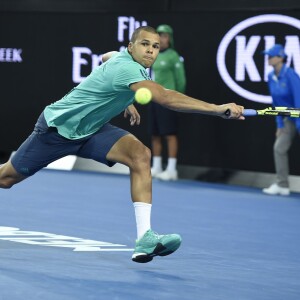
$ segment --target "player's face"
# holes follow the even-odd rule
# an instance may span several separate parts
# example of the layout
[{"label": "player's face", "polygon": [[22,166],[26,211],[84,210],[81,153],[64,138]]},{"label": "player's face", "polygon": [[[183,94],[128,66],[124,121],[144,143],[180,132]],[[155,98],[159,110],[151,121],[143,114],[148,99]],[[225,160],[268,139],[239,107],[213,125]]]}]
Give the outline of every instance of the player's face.
[{"label": "player's face", "polygon": [[138,36],[138,37],[134,43],[130,42],[128,46],[128,50],[131,54],[134,60],[139,63],[146,68],[148,68],[152,66],[156,59],[160,49],[160,39],[158,34],[152,33],[145,31],[141,31]]}]

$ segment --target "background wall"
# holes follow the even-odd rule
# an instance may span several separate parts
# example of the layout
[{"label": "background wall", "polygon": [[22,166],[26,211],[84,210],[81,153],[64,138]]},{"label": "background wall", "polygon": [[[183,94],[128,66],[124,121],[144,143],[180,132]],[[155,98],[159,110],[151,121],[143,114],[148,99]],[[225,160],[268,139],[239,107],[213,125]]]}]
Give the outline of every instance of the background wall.
[{"label": "background wall", "polygon": [[[132,27],[144,22],[155,27],[162,23],[170,24],[174,28],[176,48],[185,60],[187,79],[187,95],[218,104],[229,102],[235,102],[250,108],[263,108],[268,105],[250,101],[232,91],[224,82],[219,73],[216,62],[217,51],[224,36],[232,27],[246,19],[263,14],[282,14],[300,20],[300,1],[285,1],[284,5],[279,1],[189,1],[151,1],[151,5],[143,1],[21,1],[0,1],[0,79],[1,85],[0,152],[9,153],[16,149],[31,131],[44,106],[59,99],[77,84],[74,79],[75,74],[85,77],[89,74],[101,54],[111,50],[118,50],[128,43]],[[229,121],[214,117],[186,114],[180,114],[180,145],[179,164],[186,165],[253,171],[274,172],[272,152],[275,128],[274,118],[250,118],[243,122]],[[251,36],[262,36],[253,57],[259,74],[263,79],[264,71],[264,58],[259,54],[265,48],[264,35],[275,35],[277,42],[285,43],[287,35],[299,36],[299,30],[283,24],[270,24],[245,29],[242,33],[249,43]],[[150,147],[150,138],[147,132],[147,107],[138,106],[144,121],[139,128],[130,128],[121,115],[112,122],[131,131],[146,144]],[[246,79],[239,84],[244,88],[263,95],[268,94],[266,81],[252,82],[246,71]],[[299,162],[300,143],[298,138],[291,152],[291,174],[300,174]],[[228,48],[226,62],[229,73],[234,78],[236,55],[235,44]],[[298,62],[292,61],[293,66]]]},{"label": "background wall", "polygon": [[42,11],[51,12],[100,12],[104,13],[111,12],[168,12],[189,12],[210,10],[215,11],[219,10],[234,11],[238,10],[247,11],[255,11],[268,9],[284,11],[299,9],[300,5],[299,0],[226,0],[228,1],[220,0],[152,0],[151,2],[143,0],[113,0],[109,1],[105,0],[88,0],[84,1],[80,0],[41,0],[37,1],[33,0],[0,0],[0,9],[3,11],[34,11],[38,12]]}]

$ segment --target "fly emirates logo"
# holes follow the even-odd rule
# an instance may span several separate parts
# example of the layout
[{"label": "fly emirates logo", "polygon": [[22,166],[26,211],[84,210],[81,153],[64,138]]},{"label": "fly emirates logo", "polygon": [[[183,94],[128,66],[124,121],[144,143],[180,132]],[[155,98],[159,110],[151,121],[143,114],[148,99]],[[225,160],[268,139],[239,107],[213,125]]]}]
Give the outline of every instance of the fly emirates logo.
[{"label": "fly emirates logo", "polygon": [[[74,83],[80,83],[93,69],[101,64],[102,60],[102,54],[97,54],[93,53],[91,49],[87,47],[73,47],[72,50],[73,57],[72,72],[72,79]],[[117,41],[123,44],[119,48],[120,51],[125,48],[124,43],[128,43],[135,29],[141,26],[146,26],[148,22],[144,21],[138,21],[133,17],[120,16],[118,19],[118,26]]]}]

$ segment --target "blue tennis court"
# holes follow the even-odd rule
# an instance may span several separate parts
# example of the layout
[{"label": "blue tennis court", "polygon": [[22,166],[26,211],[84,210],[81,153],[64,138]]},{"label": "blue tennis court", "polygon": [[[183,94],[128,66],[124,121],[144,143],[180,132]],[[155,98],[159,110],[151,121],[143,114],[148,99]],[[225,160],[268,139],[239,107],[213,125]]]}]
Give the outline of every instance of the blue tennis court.
[{"label": "blue tennis court", "polygon": [[174,182],[153,181],[154,203],[152,214],[152,229],[162,234],[175,232],[181,234],[183,241],[178,251],[168,257],[159,257],[147,264],[138,264],[130,261],[136,235],[134,212],[130,199],[128,176],[88,172],[42,170],[36,175],[9,190],[0,190],[0,300],[37,299],[41,300],[144,299],[265,300],[298,300],[300,296],[300,195],[296,194],[286,197],[264,195],[257,189],[185,180]]}]

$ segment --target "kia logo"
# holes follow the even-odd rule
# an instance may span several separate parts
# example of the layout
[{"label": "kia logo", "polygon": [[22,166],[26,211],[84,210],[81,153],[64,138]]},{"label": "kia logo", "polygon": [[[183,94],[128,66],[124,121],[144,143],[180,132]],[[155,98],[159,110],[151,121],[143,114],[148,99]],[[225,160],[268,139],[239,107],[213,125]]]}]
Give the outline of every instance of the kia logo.
[{"label": "kia logo", "polygon": [[[297,30],[300,30],[300,21],[293,17],[275,14],[266,14],[252,17],[241,22],[236,25],[226,33],[219,46],[217,53],[217,66],[221,77],[228,87],[238,95],[246,99],[262,103],[271,103],[273,99],[269,96],[260,94],[248,90],[239,84],[245,81],[246,78],[252,82],[261,82],[267,80],[267,75],[272,69],[267,62],[267,58],[264,59],[264,73],[262,77],[259,72],[253,55],[258,51],[257,49],[260,42],[264,41],[264,49],[270,49],[276,42],[276,35],[267,35],[263,36],[257,35],[248,36],[238,35],[244,30],[253,26],[264,23],[278,23],[290,26]],[[300,73],[300,51],[299,34],[294,35],[285,35],[285,51],[288,56],[288,65],[292,62],[296,72]],[[233,77],[230,75],[226,66],[226,53],[230,44],[234,41],[236,42],[235,73]]]}]

